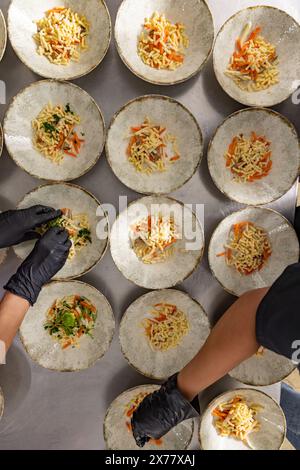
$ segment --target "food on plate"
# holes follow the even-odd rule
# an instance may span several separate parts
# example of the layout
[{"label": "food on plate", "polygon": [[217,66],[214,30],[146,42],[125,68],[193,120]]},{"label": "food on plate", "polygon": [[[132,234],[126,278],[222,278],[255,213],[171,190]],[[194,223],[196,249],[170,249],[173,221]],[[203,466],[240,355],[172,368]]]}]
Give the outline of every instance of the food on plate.
[{"label": "food on plate", "polygon": [[250,138],[246,138],[243,134],[234,137],[229,147],[225,156],[226,160],[226,167],[230,169],[233,175],[235,181],[243,183],[259,180],[269,175],[272,168],[272,159],[271,142],[268,141],[265,136],[259,136],[253,131]]},{"label": "food on plate", "polygon": [[168,164],[176,162],[180,159],[180,154],[177,145],[177,141],[176,137],[166,132],[166,128],[151,122],[149,118],[145,118],[144,122],[140,125],[135,127],[131,127],[130,140],[127,149],[127,155],[128,159],[135,167],[137,171],[150,175],[154,172],[162,172],[166,170]]},{"label": "food on plate", "polygon": [[247,443],[247,438],[250,433],[260,431],[260,424],[257,418],[257,414],[262,408],[262,406],[255,404],[248,404],[246,400],[241,396],[238,395],[227,402],[219,404],[212,412],[212,414],[215,418],[214,425],[218,433],[223,437],[232,437]]},{"label": "food on plate", "polygon": [[189,46],[189,40],[185,30],[185,26],[181,23],[172,24],[164,15],[157,12],[154,12],[150,18],[146,18],[143,26],[143,30],[139,38],[138,45],[138,52],[141,59],[145,64],[157,69],[162,69],[175,70],[182,65],[185,59],[185,51]]},{"label": "food on plate", "polygon": [[70,250],[68,259],[72,260],[76,255],[79,252],[90,243],[92,243],[91,231],[89,222],[88,218],[86,214],[74,214],[71,210],[67,208],[63,208],[61,216],[49,222],[37,230],[42,236],[50,227],[62,227],[66,229],[69,234],[69,238],[72,244]]},{"label": "food on plate", "polygon": [[179,240],[179,236],[175,222],[174,217],[170,215],[166,216],[160,214],[156,215],[150,215],[136,223],[132,226],[130,236],[132,244],[132,247],[136,255],[143,263],[148,264],[160,263],[165,261],[174,253],[175,243]]},{"label": "food on plate", "polygon": [[56,300],[52,306],[48,311],[46,317],[46,321],[44,325],[45,330],[50,334],[52,338],[60,344],[62,349],[66,349],[70,347],[79,347],[80,338],[87,336],[93,338],[93,331],[95,326],[95,322],[97,318],[97,309],[87,298],[77,295],[70,295]]},{"label": "food on plate", "polygon": [[225,251],[217,255],[219,257],[224,256],[228,266],[233,266],[241,275],[249,275],[262,269],[272,254],[272,249],[268,235],[263,228],[258,227],[253,223],[248,221],[244,221],[235,224],[231,227],[228,241],[225,245]]},{"label": "food on plate", "polygon": [[261,345],[256,353],[256,356],[259,357],[263,357],[265,353],[265,348],[262,346]]},{"label": "food on plate", "polygon": [[37,45],[37,50],[38,54],[45,56],[51,63],[59,65],[67,65],[72,61],[77,62],[80,57],[80,53],[88,48],[87,43],[87,37],[89,33],[90,27],[86,17],[75,12],[71,8],[63,7],[56,7],[47,11],[42,19],[35,22],[37,26],[37,31],[33,37]]},{"label": "food on plate", "polygon": [[[126,427],[129,432],[132,432],[131,417],[132,419],[133,414],[144,399],[147,396],[152,392],[140,392],[126,405],[124,415],[125,413],[125,423]],[[150,439],[150,443],[158,445],[158,446],[162,444],[162,439]]]},{"label": "food on plate", "polygon": [[143,325],[145,330],[145,334],[153,351],[166,351],[179,345],[182,340],[189,332],[189,322],[185,313],[179,309],[178,309],[176,305],[165,303],[157,303],[151,310],[149,316],[143,320]]},{"label": "food on plate", "polygon": [[49,103],[32,122],[34,147],[43,155],[54,163],[59,164],[63,161],[66,156],[76,158],[80,153],[82,145],[85,141],[81,132],[79,136],[75,129],[80,123],[80,116],[75,113],[71,108],[69,102],[64,107],[60,105],[53,106]]},{"label": "food on plate", "polygon": [[278,58],[275,46],[267,41],[261,34],[262,28],[258,26],[252,29],[252,23],[250,22],[245,26],[241,35],[236,42],[236,49],[232,56],[228,67],[225,73],[234,80],[235,83],[243,90],[252,92],[265,90],[279,82]]}]

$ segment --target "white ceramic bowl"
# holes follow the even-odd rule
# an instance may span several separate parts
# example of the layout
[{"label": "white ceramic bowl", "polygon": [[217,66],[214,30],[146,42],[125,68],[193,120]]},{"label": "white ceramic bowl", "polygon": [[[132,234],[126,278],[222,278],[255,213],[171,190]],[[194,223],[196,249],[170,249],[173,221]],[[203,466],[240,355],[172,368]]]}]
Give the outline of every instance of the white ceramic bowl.
[{"label": "white ceramic bowl", "polygon": [[[159,289],[172,287],[181,282],[193,273],[199,265],[203,254],[204,246],[204,236],[202,228],[194,213],[190,209],[174,199],[161,196],[149,196],[140,199],[129,205],[127,209],[120,213],[113,226],[111,231],[110,244],[111,254],[116,265],[125,277],[137,285],[150,289]],[[151,214],[156,215],[159,213],[166,217],[173,216],[181,239],[178,240],[174,246],[174,253],[164,262],[152,264],[146,264],[137,257],[132,247],[130,232],[132,225],[143,219]]]},{"label": "white ceramic bowl", "polygon": [[[253,289],[271,286],[277,278],[281,275],[285,268],[291,264],[298,262],[299,258],[299,242],[295,231],[291,224],[279,213],[273,210],[259,207],[249,207],[233,213],[219,223],[211,238],[208,252],[210,268],[213,274],[225,290],[234,295],[239,296],[248,291]],[[243,221],[249,221],[264,229],[268,235],[272,249],[272,255],[267,261],[264,267],[259,271],[247,276],[241,274],[233,267],[227,265],[224,257],[216,256],[224,251],[224,245],[227,241],[230,230],[233,225]]]},{"label": "white ceramic bowl", "polygon": [[[57,274],[54,279],[59,280],[76,278],[85,274],[95,267],[104,255],[108,244],[108,235],[103,233],[103,238],[98,238],[97,229],[98,223],[102,222],[108,229],[108,222],[107,217],[99,214],[105,212],[101,208],[100,202],[90,193],[86,190],[73,184],[67,183],[52,183],[38,187],[27,194],[19,204],[17,209],[24,209],[39,204],[46,205],[58,209],[67,208],[71,209],[74,214],[85,214],[88,216],[91,232],[92,243],[85,246],[72,260],[68,259],[65,265]],[[35,241],[29,241],[13,247],[18,258],[25,259],[33,248]]]},{"label": "white ceramic bowl", "polygon": [[0,388],[0,421],[3,415],[4,409],[4,397],[1,387]]},{"label": "white ceramic bowl", "polygon": [[5,19],[1,10],[0,11],[0,63],[5,53],[7,42],[7,29]]},{"label": "white ceramic bowl", "polygon": [[[109,303],[103,294],[93,287],[85,283],[77,281],[70,281],[68,282],[53,282],[47,285],[43,288],[35,306],[30,308],[20,328],[20,336],[23,344],[27,352],[33,361],[37,362],[41,366],[53,370],[68,372],[83,370],[90,367],[107,352],[111,343],[114,334],[115,324],[113,313]],[[47,312],[52,306],[55,301],[69,295],[80,295],[86,297],[97,309],[97,318],[95,323],[95,327],[92,334],[93,338],[86,335],[79,339],[79,347],[63,349],[59,343],[52,338],[44,327]]]},{"label": "white ceramic bowl", "polygon": [[[120,325],[120,333],[119,337],[122,351],[129,364],[135,368],[138,372],[150,378],[160,380],[171,376],[182,369],[195,356],[206,340],[210,331],[209,320],[201,305],[187,294],[178,290],[170,289],[153,291],[140,297],[131,304],[125,312]],[[148,317],[155,304],[165,303],[176,305],[178,309],[185,313],[189,324],[189,330],[177,346],[166,351],[155,351],[150,345],[145,333],[144,327],[142,323],[144,318]]]},{"label": "white ceramic bowl", "polygon": [[187,449],[192,439],[194,428],[194,424],[193,420],[188,420],[183,422],[174,428],[162,438],[162,443],[158,445],[151,441],[146,444],[142,449],[137,446],[131,431],[127,429],[125,412],[126,406],[141,392],[151,393],[160,388],[156,385],[144,385],[127,390],[120,395],[113,401],[108,409],[105,417],[103,429],[107,450],[150,450],[154,451],[169,450],[183,450]]},{"label": "white ceramic bowl", "polygon": [[[272,110],[264,108],[248,108],[236,112],[227,118],[217,129],[209,145],[208,154],[208,164],[210,173],[214,182],[221,192],[233,200],[246,205],[257,205],[270,203],[284,195],[292,186],[298,177],[300,165],[300,154],[299,139],[295,128],[288,119]],[[268,176],[253,182],[240,183],[235,180],[230,169],[226,167],[225,155],[233,138],[241,133],[246,138],[250,138],[252,130],[259,136],[265,136],[271,142],[272,160],[272,168]]]},{"label": "white ceramic bowl", "polygon": [[[285,438],[286,430],[286,423],[283,411],[277,403],[272,398],[261,391],[253,389],[245,389],[231,390],[222,394],[213,400],[208,406],[201,419],[199,437],[202,450],[279,450],[281,447]],[[220,404],[228,401],[238,395],[245,398],[248,405],[257,404],[263,407],[257,414],[257,419],[261,425],[260,430],[249,434],[248,439],[248,445],[241,441],[231,437],[223,437],[219,435],[214,425],[214,418],[211,413]]]},{"label": "white ceramic bowl", "polygon": [[[32,176],[42,179],[54,181],[69,181],[80,177],[88,172],[96,164],[102,153],[105,142],[105,125],[103,116],[99,107],[92,97],[82,89],[71,83],[52,80],[44,80],[33,83],[24,89],[14,98],[7,111],[4,121],[4,133],[7,150],[15,163]],[[81,121],[76,130],[83,133],[85,141],[77,158],[66,156],[60,164],[56,164],[44,156],[34,147],[32,122],[50,102],[53,106],[70,104],[72,109],[80,116]]]},{"label": "white ceramic bowl", "polygon": [[[228,19],[222,27],[217,35],[214,47],[213,56],[214,68],[217,79],[224,90],[227,94],[237,101],[245,105],[252,106],[263,106],[267,107],[276,105],[287,99],[297,88],[300,74],[300,66],[298,46],[300,41],[300,26],[289,14],[275,7],[269,6],[255,6],[241,10]],[[265,90],[257,92],[242,91],[235,82],[225,74],[230,59],[235,49],[235,44],[236,40],[241,34],[244,27],[250,20],[254,28],[258,26],[262,27],[262,36],[269,42],[276,46],[279,62],[279,83]]]},{"label": "white ceramic bowl", "polygon": [[[197,169],[203,154],[203,139],[201,130],[195,118],[187,108],[177,101],[165,96],[155,95],[149,95],[135,99],[126,104],[114,117],[108,130],[106,149],[107,159],[113,171],[123,184],[137,192],[145,194],[167,194],[180,188],[193,176]],[[153,172],[151,176],[137,171],[133,164],[129,162],[126,153],[129,140],[130,128],[141,124],[147,116],[154,124],[166,127],[166,131],[176,137],[181,159],[172,164],[168,164],[165,172]]]},{"label": "white ceramic bowl", "polygon": [[[34,72],[42,77],[66,80],[71,80],[87,74],[96,68],[101,62],[105,56],[109,46],[111,38],[111,22],[110,15],[104,0],[58,0],[25,0],[12,0],[8,13],[8,31],[11,44],[21,61]],[[46,57],[42,56],[37,53],[37,46],[32,36],[38,31],[34,22],[43,18],[46,11],[57,6],[61,6],[70,7],[73,11],[85,16],[90,24],[90,31],[87,39],[88,49],[82,52],[78,62],[71,62],[67,65],[60,65],[52,64]]]},{"label": "white ceramic bowl", "polygon": [[[123,0],[118,12],[115,27],[115,37],[119,55],[127,67],[136,75],[140,78],[151,83],[159,85],[171,85],[182,82],[187,80],[199,72],[209,56],[212,49],[214,37],[214,28],[212,15],[205,1],[203,0],[190,0],[186,1],[178,0]],[[145,18],[150,17],[156,11],[167,16],[166,18],[175,23],[179,22],[184,24],[191,44],[185,53],[185,60],[182,66],[173,71],[167,70],[157,70],[145,64],[138,55],[138,39],[142,30]]]}]

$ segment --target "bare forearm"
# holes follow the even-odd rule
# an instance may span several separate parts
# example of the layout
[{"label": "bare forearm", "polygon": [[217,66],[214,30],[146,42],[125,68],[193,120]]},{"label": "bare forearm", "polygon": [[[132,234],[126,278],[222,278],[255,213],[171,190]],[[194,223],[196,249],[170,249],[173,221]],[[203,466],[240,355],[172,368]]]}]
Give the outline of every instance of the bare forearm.
[{"label": "bare forearm", "polygon": [[178,386],[184,396],[191,400],[200,392],[225,375],[236,366],[254,354],[259,347],[256,338],[255,330],[256,316],[257,309],[261,301],[269,289],[265,288],[249,292],[240,297],[225,313],[213,329],[205,344],[192,361],[179,373],[178,380]]},{"label": "bare forearm", "polygon": [[29,308],[29,302],[9,292],[7,292],[4,296],[0,304],[0,340],[5,343],[6,351],[8,350],[23,320],[25,315]]}]

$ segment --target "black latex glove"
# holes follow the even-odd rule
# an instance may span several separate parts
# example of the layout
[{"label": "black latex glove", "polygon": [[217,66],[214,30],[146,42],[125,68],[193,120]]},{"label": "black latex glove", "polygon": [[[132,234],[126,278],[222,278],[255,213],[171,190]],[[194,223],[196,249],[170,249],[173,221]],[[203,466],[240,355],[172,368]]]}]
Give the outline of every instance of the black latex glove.
[{"label": "black latex glove", "polygon": [[4,248],[12,246],[31,239],[39,238],[39,235],[35,231],[36,228],[60,216],[62,211],[56,210],[50,207],[40,205],[36,205],[27,209],[19,210],[12,210],[0,213],[0,248]]},{"label": "black latex glove", "polygon": [[187,399],[181,393],[177,387],[177,375],[174,375],[163,384],[160,389],[145,397],[133,415],[131,422],[134,437],[138,446],[143,447],[151,438],[156,439],[160,439],[174,427],[183,421],[190,418],[196,417],[199,415]]},{"label": "black latex glove", "polygon": [[68,232],[64,229],[56,227],[48,230],[37,242],[33,250],[21,265],[16,273],[8,282],[4,288],[12,293],[29,301],[32,306],[35,303],[43,285],[49,282],[54,275],[63,267],[67,259],[71,245],[71,243],[68,237]]}]

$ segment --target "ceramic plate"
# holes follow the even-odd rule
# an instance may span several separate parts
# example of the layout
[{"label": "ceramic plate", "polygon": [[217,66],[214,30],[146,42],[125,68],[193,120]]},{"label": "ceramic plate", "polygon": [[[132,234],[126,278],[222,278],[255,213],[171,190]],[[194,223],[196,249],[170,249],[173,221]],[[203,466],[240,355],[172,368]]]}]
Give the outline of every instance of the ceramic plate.
[{"label": "ceramic plate", "polygon": [[7,41],[7,31],[5,19],[1,10],[0,11],[0,61],[1,61],[5,52]]},{"label": "ceramic plate", "polygon": [[[25,0],[12,0],[8,13],[8,30],[10,41],[16,53],[22,62],[34,72],[39,75],[46,78],[54,78],[64,80],[71,80],[85,75],[89,73],[98,66],[105,56],[109,46],[111,37],[111,19],[106,5],[103,0],[55,0]],[[78,62],[73,61],[66,65],[61,65],[53,64],[44,56],[37,54],[37,46],[33,36],[37,31],[37,27],[34,22],[43,18],[46,11],[58,6],[62,6],[70,8],[75,12],[86,17],[90,25],[90,31],[87,39],[88,49],[82,52]]]},{"label": "ceramic plate", "polygon": [[[97,162],[102,152],[105,141],[105,126],[103,117],[100,109],[92,97],[80,88],[73,84],[50,80],[44,80],[32,84],[20,92],[13,100],[6,114],[4,121],[4,131],[6,146],[10,155],[16,164],[33,176],[42,179],[56,181],[66,181],[75,179],[88,172]],[[34,148],[32,122],[49,103],[53,106],[60,105],[64,107],[68,104],[75,113],[80,116],[81,122],[75,129],[79,136],[85,141],[77,158],[66,155],[61,164],[55,164]]]},{"label": "ceramic plate", "polygon": [[[127,405],[140,393],[145,392],[151,393],[160,388],[156,385],[144,385],[127,390],[114,400],[107,411],[104,423],[104,437],[106,444],[108,450],[142,450],[136,444],[131,431],[127,428],[126,409]],[[185,450],[189,445],[192,438],[194,427],[193,420],[187,420],[177,426],[162,438],[160,446],[151,441],[144,446],[143,450]]]},{"label": "ceramic plate", "polygon": [[[110,305],[104,295],[93,287],[85,283],[77,281],[70,281],[68,282],[54,282],[47,285],[43,288],[36,304],[28,312],[20,328],[20,337],[27,352],[31,358],[41,366],[52,370],[65,371],[77,371],[85,369],[91,366],[107,352],[113,337],[115,326],[114,316]],[[80,295],[86,297],[97,309],[97,318],[93,332],[93,338],[86,335],[81,338],[78,347],[72,348],[62,349],[60,343],[50,336],[48,332],[44,327],[47,312],[52,306],[55,301],[69,295]]]},{"label": "ceramic plate", "polygon": [[[142,296],[132,303],[123,316],[120,328],[120,340],[122,352],[129,363],[142,374],[148,377],[160,380],[171,376],[180,370],[195,356],[206,340],[210,332],[210,328],[208,318],[201,305],[190,297],[187,293],[172,289],[167,290],[153,291]],[[154,306],[160,303],[166,303],[174,305],[184,313],[185,313],[189,324],[189,330],[187,334],[176,347],[165,351],[157,351],[152,348],[145,334],[145,329],[142,323],[144,319],[148,317]]]},{"label": "ceramic plate", "polygon": [[3,415],[4,409],[4,398],[3,393],[1,387],[0,388],[0,421]]},{"label": "ceramic plate", "polygon": [[[292,186],[298,177],[300,165],[300,152],[298,135],[293,125],[283,116],[272,110],[261,108],[249,108],[238,111],[227,118],[218,128],[210,143],[208,153],[208,162],[210,173],[217,187],[231,199],[243,204],[254,205],[267,204],[283,196]],[[243,134],[246,139],[250,139],[252,131],[259,136],[264,136],[271,143],[272,161],[272,168],[268,176],[253,182],[240,183],[236,181],[230,169],[226,167],[226,155],[228,148],[234,137]]]},{"label": "ceramic plate", "polygon": [[[123,0],[118,12],[115,27],[115,37],[119,55],[127,67],[136,75],[143,80],[159,85],[170,85],[182,82],[187,80],[199,72],[202,67],[209,56],[212,48],[214,37],[214,28],[212,15],[207,5],[204,0],[190,0],[186,3],[181,0]],[[186,28],[186,33],[189,37],[190,45],[185,51],[185,59],[183,65],[174,71],[166,70],[157,70],[147,65],[143,62],[138,54],[138,39],[142,31],[145,18],[150,17],[156,11],[161,14],[165,14],[167,19],[174,23],[183,23]]]},{"label": "ceramic plate", "polygon": [[[240,389],[223,393],[212,401],[202,416],[200,427],[200,445],[203,450],[279,450],[281,447],[285,438],[286,430],[286,421],[282,410],[278,404],[269,396],[262,392],[254,389]],[[248,437],[248,445],[241,441],[231,437],[223,437],[218,434],[214,424],[214,418],[211,413],[217,407],[222,403],[229,401],[238,395],[246,399],[248,405],[257,404],[263,407],[257,414],[257,419],[260,424],[260,430],[256,432],[252,432]]]},{"label": "ceramic plate", "polygon": [[[223,288],[234,295],[239,296],[248,291],[253,289],[265,287],[272,285],[288,265],[298,262],[299,256],[299,244],[295,230],[287,220],[279,213],[270,209],[255,207],[249,207],[232,214],[225,218],[217,227],[212,236],[209,247],[209,262],[212,272]],[[272,248],[272,254],[262,269],[248,276],[241,275],[235,268],[227,265],[224,257],[216,256],[224,251],[224,244],[227,242],[230,229],[235,224],[244,221],[250,221],[267,232]]]},{"label": "ceramic plate", "polygon": [[[114,117],[109,128],[106,147],[107,158],[116,176],[128,187],[140,193],[147,194],[167,194],[180,188],[193,176],[203,155],[203,140],[201,131],[195,118],[182,104],[168,97],[156,95],[151,95],[138,98],[126,104]],[[166,132],[176,137],[180,158],[176,162],[167,164],[165,172],[154,172],[150,175],[137,171],[133,164],[129,162],[126,153],[130,136],[130,128],[142,124],[145,118],[149,118],[151,122],[166,129]],[[171,158],[172,148],[168,148],[168,152]]]},{"label": "ceramic plate", "polygon": [[[125,277],[140,286],[150,289],[158,289],[172,287],[181,282],[195,271],[201,260],[204,247],[204,236],[202,228],[193,212],[181,203],[173,199],[161,196],[148,196],[140,199],[130,204],[128,208],[119,215],[112,228],[110,243],[112,257],[116,265]],[[178,233],[181,238],[176,242],[173,254],[163,262],[152,264],[146,264],[138,258],[133,249],[131,240],[132,226],[141,220],[147,218],[150,214],[155,215],[161,214],[164,217],[173,217],[176,225]]]},{"label": "ceramic plate", "polygon": [[[298,46],[300,39],[300,28],[298,23],[287,13],[275,7],[269,6],[255,6],[241,10],[227,20],[220,30],[215,41],[213,56],[215,74],[220,84],[226,93],[237,101],[245,105],[252,106],[273,106],[280,103],[286,99],[297,89],[300,72],[300,63],[298,59]],[[253,28],[259,25],[262,29],[262,36],[276,47],[279,63],[279,83],[265,90],[257,92],[252,92],[241,90],[235,82],[229,77],[225,73],[232,55],[235,49],[235,44],[236,40],[241,34],[244,27],[249,21],[253,24]]]},{"label": "ceramic plate", "polygon": [[[47,185],[41,186],[28,193],[18,205],[19,209],[27,208],[38,204],[47,205],[56,209],[68,208],[71,209],[74,215],[81,214],[86,214],[88,217],[91,231],[92,243],[83,248],[73,259],[67,261],[64,267],[59,271],[55,277],[56,280],[77,278],[94,268],[104,255],[108,242],[107,234],[100,239],[97,235],[97,225],[102,219],[101,226],[103,223],[103,218],[95,214],[102,212],[100,202],[91,194],[81,187],[71,184],[53,183]],[[15,252],[20,259],[25,259],[31,251],[34,245],[34,241],[29,241],[14,247]],[[104,224],[108,227],[106,217]]]}]

